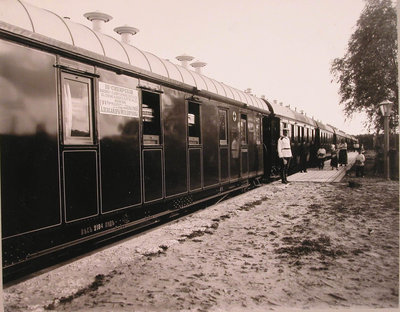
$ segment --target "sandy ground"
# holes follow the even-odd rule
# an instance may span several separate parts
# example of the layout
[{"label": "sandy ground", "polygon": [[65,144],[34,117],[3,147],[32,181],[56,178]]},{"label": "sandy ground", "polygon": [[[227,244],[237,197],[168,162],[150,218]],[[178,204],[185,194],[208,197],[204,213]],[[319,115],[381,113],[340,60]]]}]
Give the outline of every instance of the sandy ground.
[{"label": "sandy ground", "polygon": [[351,179],[349,186],[349,177],[339,183],[321,183],[299,182],[286,185],[275,183],[261,187],[124,242],[4,290],[5,311],[168,311],[267,311],[338,308],[399,308],[399,182],[373,178]]}]

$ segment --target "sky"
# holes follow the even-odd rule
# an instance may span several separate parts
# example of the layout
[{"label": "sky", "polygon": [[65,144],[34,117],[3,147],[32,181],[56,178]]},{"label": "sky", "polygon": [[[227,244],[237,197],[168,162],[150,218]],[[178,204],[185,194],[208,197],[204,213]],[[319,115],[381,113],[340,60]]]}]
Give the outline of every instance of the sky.
[{"label": "sky", "polygon": [[339,128],[350,134],[356,135],[368,132],[361,122],[366,119],[361,113],[346,121],[338,92],[339,88],[329,70],[334,59],[345,55],[349,39],[356,29],[356,23],[366,3],[362,0],[167,0],[23,0],[36,6],[50,10],[61,16],[69,16],[72,21],[89,26],[92,24],[83,16],[84,13],[98,10],[114,17],[111,21],[104,25],[104,33],[119,39],[113,29],[118,26],[127,25],[140,29],[139,33],[134,36],[132,44],[138,48],[179,64],[175,57],[184,53],[208,64],[202,70],[202,74],[241,90],[251,88],[254,95],[259,96],[264,95],[270,101],[276,100],[304,112],[309,116]]}]

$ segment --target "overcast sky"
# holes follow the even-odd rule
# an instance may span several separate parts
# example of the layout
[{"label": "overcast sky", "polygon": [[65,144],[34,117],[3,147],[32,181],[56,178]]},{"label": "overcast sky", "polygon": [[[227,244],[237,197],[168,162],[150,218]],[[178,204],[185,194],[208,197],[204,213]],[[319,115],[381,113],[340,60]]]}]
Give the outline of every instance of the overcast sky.
[{"label": "overcast sky", "polygon": [[203,70],[203,74],[239,89],[251,88],[254,94],[258,96],[265,95],[268,100],[275,100],[304,111],[310,116],[340,128],[350,134],[367,133],[362,124],[363,117],[359,115],[345,122],[343,106],[339,105],[338,85],[331,82],[333,77],[330,73],[331,62],[337,57],[344,57],[351,34],[355,31],[356,23],[365,5],[364,0],[146,0],[24,0],[34,5],[50,10],[62,16],[68,16],[75,22],[90,26],[90,22],[83,17],[84,13],[98,10],[113,16],[113,20],[106,24],[104,32],[109,35],[118,38],[112,29],[126,24],[137,28],[141,31],[134,37],[133,44],[140,49],[153,53],[160,57],[178,63],[175,56],[186,53],[208,64]]}]

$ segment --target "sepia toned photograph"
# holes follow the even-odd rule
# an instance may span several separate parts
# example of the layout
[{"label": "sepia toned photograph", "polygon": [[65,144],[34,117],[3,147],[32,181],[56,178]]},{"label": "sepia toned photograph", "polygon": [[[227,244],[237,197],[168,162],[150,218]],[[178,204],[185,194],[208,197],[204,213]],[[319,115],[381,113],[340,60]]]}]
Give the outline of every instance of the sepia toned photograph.
[{"label": "sepia toned photograph", "polygon": [[393,0],[146,0],[0,0],[0,127],[1,291],[0,312],[227,312],[304,311],[399,311],[399,167],[398,2]]}]

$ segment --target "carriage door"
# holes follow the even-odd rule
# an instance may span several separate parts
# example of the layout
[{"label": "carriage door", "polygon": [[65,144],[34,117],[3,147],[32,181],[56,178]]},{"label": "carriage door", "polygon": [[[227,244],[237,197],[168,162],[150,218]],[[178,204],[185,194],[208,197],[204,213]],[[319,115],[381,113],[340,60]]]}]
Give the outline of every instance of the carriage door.
[{"label": "carriage door", "polygon": [[230,148],[230,162],[229,160],[230,172],[229,176],[230,178],[230,182],[233,182],[239,179],[240,171],[240,143],[239,122],[240,120],[239,115],[239,111],[235,108],[233,106],[229,112],[230,117],[228,125],[230,130],[229,132],[230,138],[229,136]]},{"label": "carriage door", "polygon": [[228,111],[220,108],[219,113],[219,145],[220,177],[220,182],[223,183],[229,181],[229,159],[228,130],[227,119]]},{"label": "carriage door", "polygon": [[240,143],[241,141],[240,147],[241,153],[240,151],[241,158],[240,156],[241,165],[240,163],[241,173],[241,177],[244,178],[248,177],[248,120],[248,116],[244,114],[240,114]]},{"label": "carriage door", "polygon": [[262,128],[261,115],[256,115],[255,117],[254,134],[255,146],[256,144],[255,153],[256,154],[255,159],[256,159],[255,164],[254,170],[256,170],[256,174],[259,175],[263,174],[264,169],[263,162],[263,153],[262,138],[261,131],[262,133]]},{"label": "carriage door", "polygon": [[203,188],[202,187],[202,148],[201,125],[200,121],[201,119],[201,107],[199,103],[188,101],[188,142],[189,146],[188,150],[189,160],[189,188],[191,191]]},{"label": "carriage door", "polygon": [[142,104],[142,116],[143,124],[142,128],[143,160],[143,168],[144,176],[143,181],[144,199],[145,203],[157,200],[162,199],[164,194],[163,165],[163,145],[161,129],[161,99],[159,93],[145,90],[142,90],[141,96]]},{"label": "carriage door", "polygon": [[264,176],[268,179],[271,175],[275,175],[277,171],[278,158],[277,149],[277,141],[280,136],[280,122],[279,118],[268,116],[264,116],[262,122],[263,126],[262,127],[262,136],[264,155],[263,153],[264,169]]},{"label": "carriage door", "polygon": [[93,90],[93,79],[72,73],[62,72],[61,77],[62,135],[61,153],[62,157],[63,189],[63,199],[65,218],[66,223],[97,215],[99,210],[98,203],[98,192],[97,157],[98,151],[94,133]]}]

